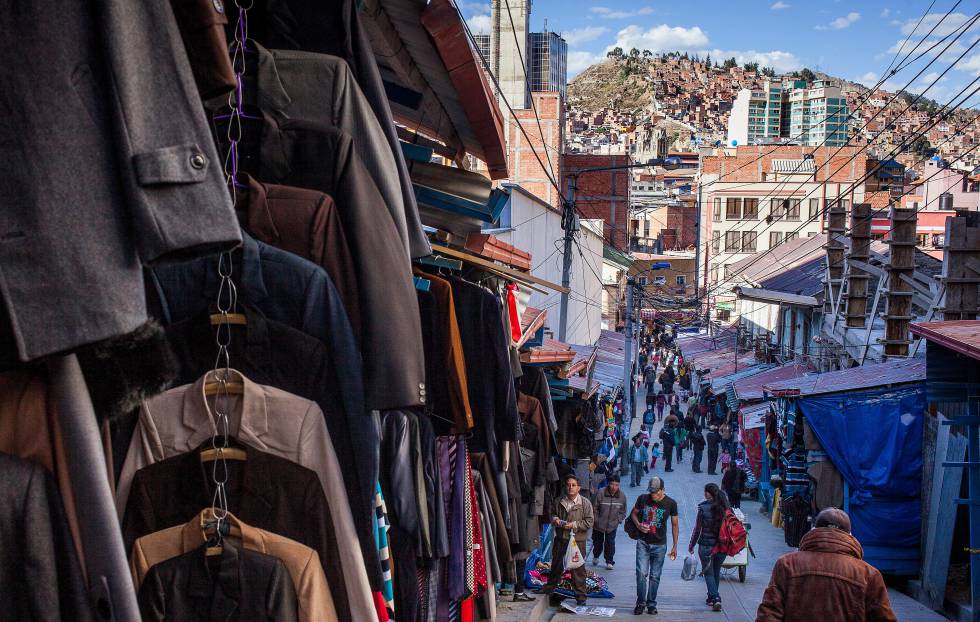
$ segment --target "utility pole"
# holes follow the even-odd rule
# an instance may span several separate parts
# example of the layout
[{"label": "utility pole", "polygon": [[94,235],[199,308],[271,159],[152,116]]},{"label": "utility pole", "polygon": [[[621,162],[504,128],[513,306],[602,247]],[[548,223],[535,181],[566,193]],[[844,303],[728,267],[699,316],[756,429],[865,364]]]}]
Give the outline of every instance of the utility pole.
[{"label": "utility pole", "polygon": [[565,232],[563,254],[562,285],[565,291],[561,292],[560,301],[559,336],[558,340],[562,342],[566,341],[567,322],[572,258],[572,245],[575,233],[579,228],[578,218],[575,207],[575,195],[577,188],[578,174],[573,174],[569,176],[568,198],[564,203],[564,210],[563,227]]},{"label": "utility pole", "polygon": [[633,329],[632,322],[634,277],[627,277],[626,312],[624,334],[625,339],[624,348],[624,374],[623,378],[624,396],[624,421],[634,418],[632,377],[633,357],[632,353]]}]

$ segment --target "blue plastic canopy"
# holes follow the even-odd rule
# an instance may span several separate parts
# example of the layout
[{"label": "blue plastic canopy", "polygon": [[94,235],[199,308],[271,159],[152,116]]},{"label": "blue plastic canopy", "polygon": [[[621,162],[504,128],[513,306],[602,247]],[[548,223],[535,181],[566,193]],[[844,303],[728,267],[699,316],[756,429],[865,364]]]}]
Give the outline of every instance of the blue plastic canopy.
[{"label": "blue plastic canopy", "polygon": [[[800,397],[799,407],[825,450],[849,487],[848,510],[852,523],[852,533],[865,548],[865,560],[884,571],[899,572],[908,567],[908,561],[918,558],[920,538],[923,417],[926,406],[925,388],[921,382],[898,387]],[[900,557],[907,563],[898,564]]]}]

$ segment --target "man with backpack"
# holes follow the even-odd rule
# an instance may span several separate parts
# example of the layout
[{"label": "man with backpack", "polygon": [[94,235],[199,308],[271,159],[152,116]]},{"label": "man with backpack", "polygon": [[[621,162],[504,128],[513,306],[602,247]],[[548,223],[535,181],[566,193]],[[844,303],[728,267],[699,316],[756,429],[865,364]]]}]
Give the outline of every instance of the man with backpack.
[{"label": "man with backpack", "polygon": [[[627,534],[637,541],[636,552],[637,601],[634,610],[634,615],[641,615],[645,611],[650,614],[657,614],[657,594],[665,557],[675,561],[678,537],[678,513],[676,501],[666,495],[663,480],[658,477],[651,477],[647,494],[639,496],[627,522]],[[672,547],[668,555],[667,551],[667,526],[668,518],[671,525]]]}]

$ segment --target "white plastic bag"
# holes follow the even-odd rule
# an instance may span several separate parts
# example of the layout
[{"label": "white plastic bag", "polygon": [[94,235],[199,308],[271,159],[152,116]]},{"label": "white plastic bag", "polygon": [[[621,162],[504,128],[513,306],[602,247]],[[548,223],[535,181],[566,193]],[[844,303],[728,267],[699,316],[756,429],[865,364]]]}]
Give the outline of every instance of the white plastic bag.
[{"label": "white plastic bag", "polygon": [[566,551],[564,562],[564,568],[569,570],[578,568],[584,565],[584,559],[577,545],[576,540],[572,538]]},{"label": "white plastic bag", "polygon": [[686,581],[690,581],[695,579],[699,572],[699,559],[694,555],[689,553],[684,560],[682,569],[681,578]]}]

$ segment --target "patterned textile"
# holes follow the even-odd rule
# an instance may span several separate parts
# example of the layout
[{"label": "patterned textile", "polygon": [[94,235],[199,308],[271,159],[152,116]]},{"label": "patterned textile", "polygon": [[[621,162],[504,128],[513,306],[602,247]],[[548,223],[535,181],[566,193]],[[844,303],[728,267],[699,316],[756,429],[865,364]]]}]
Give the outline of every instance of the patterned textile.
[{"label": "patterned textile", "polygon": [[462,461],[457,458],[457,468],[465,469],[463,476],[464,490],[465,536],[465,588],[467,595],[474,595],[476,586],[475,565],[475,550],[475,534],[477,525],[475,499],[470,463],[470,457],[468,453],[464,453]]},{"label": "patterned textile", "polygon": [[467,454],[467,473],[471,507],[472,511],[473,538],[472,556],[474,571],[474,586],[472,591],[474,595],[486,589],[488,584],[486,560],[479,508],[470,465],[470,459]]},{"label": "patterned textile", "polygon": [[392,570],[388,540],[388,532],[390,525],[388,521],[386,508],[380,485],[376,484],[375,513],[373,519],[376,530],[376,542],[381,565],[383,582],[382,593],[388,618],[394,620],[394,596]]}]

